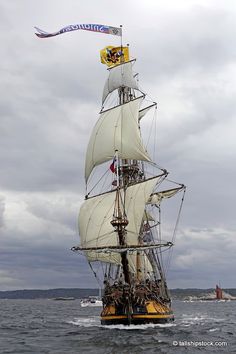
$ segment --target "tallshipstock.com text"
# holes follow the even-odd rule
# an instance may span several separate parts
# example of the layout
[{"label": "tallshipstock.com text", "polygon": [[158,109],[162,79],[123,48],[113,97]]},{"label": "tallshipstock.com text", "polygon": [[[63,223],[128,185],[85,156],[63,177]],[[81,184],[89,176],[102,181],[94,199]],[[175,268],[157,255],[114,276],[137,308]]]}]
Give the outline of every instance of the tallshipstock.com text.
[{"label": "tallshipstock.com text", "polygon": [[190,347],[190,346],[195,347],[206,347],[210,346],[219,347],[225,347],[229,344],[225,341],[184,341],[175,341],[175,340],[172,342],[173,346]]}]

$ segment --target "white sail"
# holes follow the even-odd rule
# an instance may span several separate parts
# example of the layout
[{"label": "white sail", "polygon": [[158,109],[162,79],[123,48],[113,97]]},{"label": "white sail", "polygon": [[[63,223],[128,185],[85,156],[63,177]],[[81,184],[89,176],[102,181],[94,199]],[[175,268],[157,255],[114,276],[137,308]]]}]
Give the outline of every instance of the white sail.
[{"label": "white sail", "polygon": [[[153,269],[149,260],[148,259],[148,258],[144,252],[145,251],[140,251],[140,259],[139,270],[143,275],[147,275],[147,272],[152,273],[153,271]],[[133,274],[136,274],[137,270],[137,254],[136,252],[132,254],[130,254],[128,255],[129,269]]]},{"label": "white sail", "polygon": [[155,106],[156,106],[156,103],[153,103],[153,104],[144,108],[139,111],[139,122],[146,114],[146,112],[147,114],[149,110]]},{"label": "white sail", "polygon": [[[87,248],[98,247],[119,246],[118,236],[110,222],[112,221],[115,203],[116,191],[111,192],[96,196],[86,200],[81,207],[79,215],[79,231],[81,242],[81,247]],[[126,237],[126,241],[127,245],[137,245],[138,241],[139,233],[142,222],[144,210],[146,204],[157,182],[160,177],[156,177],[126,188],[125,209],[129,223],[126,228],[127,232]],[[89,261],[98,261],[120,264],[120,255],[115,252],[104,253],[106,252],[85,251],[86,255]]]},{"label": "white sail", "polygon": [[157,205],[161,203],[162,199],[166,199],[171,197],[173,196],[181,190],[182,190],[183,187],[177,187],[179,188],[175,188],[168,190],[157,192],[152,194],[148,200],[147,204],[157,204]]},{"label": "white sail", "polygon": [[138,121],[139,108],[143,97],[139,97],[139,98],[109,110],[102,112],[100,117],[95,126],[92,132],[88,146],[86,155],[85,174],[85,179],[87,181],[94,167],[107,161],[113,158],[117,149],[118,151],[119,157],[123,159],[131,159],[149,161],[151,160],[142,143]]},{"label": "white sail", "polygon": [[104,103],[108,95],[115,90],[123,86],[130,87],[128,88],[138,89],[138,85],[134,77],[132,70],[132,60],[131,62],[127,62],[109,69],[109,75],[106,82],[104,87],[102,99],[102,103]]}]

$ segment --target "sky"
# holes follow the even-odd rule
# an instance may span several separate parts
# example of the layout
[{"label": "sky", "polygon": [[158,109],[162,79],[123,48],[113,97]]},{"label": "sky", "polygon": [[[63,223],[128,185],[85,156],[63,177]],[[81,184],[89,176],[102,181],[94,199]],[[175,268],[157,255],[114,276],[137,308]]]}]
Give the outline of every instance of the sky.
[{"label": "sky", "polygon": [[69,24],[84,23],[99,23],[118,27],[123,24],[123,43],[129,43],[132,57],[137,58],[135,69],[139,72],[140,85],[158,104],[158,121],[157,162],[171,172],[169,177],[187,185],[187,193],[168,277],[169,288],[210,288],[220,281],[223,287],[236,287],[234,272],[236,268],[236,226],[235,209],[236,191],[234,187],[236,140],[236,45],[236,9],[234,0],[179,0],[111,1],[43,0],[38,2],[27,0],[0,1],[1,74],[0,92],[0,290],[31,289],[42,289],[64,287],[98,287],[84,257],[71,252],[70,248],[79,242],[77,222],[79,209],[85,195],[84,164],[86,148],[91,131],[100,110],[103,85],[107,76],[106,68],[99,61],[99,51],[107,45],[119,45],[119,37],[79,31],[47,39],[38,39],[34,33],[34,25],[52,33]]}]

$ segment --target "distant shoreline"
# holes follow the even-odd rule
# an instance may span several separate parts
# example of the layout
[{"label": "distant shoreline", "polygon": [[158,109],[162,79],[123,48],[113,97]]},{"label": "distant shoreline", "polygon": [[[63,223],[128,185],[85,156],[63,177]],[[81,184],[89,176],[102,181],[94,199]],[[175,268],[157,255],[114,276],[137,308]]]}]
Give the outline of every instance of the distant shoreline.
[{"label": "distant shoreline", "polygon": [[[51,299],[59,297],[72,297],[76,299],[81,299],[93,295],[97,296],[99,292],[98,289],[84,288],[57,288],[55,289],[30,289],[14,290],[0,291],[0,299]],[[212,288],[206,289],[190,288],[182,289],[179,288],[175,289],[170,289],[172,299],[183,299],[187,296],[200,296],[208,293],[215,290]],[[231,294],[231,295],[236,296],[236,288],[225,288],[224,290]]]}]

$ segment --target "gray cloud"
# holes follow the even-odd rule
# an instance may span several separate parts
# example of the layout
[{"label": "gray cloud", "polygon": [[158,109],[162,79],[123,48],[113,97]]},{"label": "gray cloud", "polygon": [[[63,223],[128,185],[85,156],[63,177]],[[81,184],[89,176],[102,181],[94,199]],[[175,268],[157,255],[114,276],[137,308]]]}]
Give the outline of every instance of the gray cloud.
[{"label": "gray cloud", "polygon": [[[2,43],[0,97],[0,161],[1,165],[0,186],[0,208],[1,256],[0,279],[2,289],[68,286],[97,286],[84,258],[77,257],[69,248],[78,242],[77,229],[77,214],[84,195],[84,158],[89,135],[99,113],[103,84],[107,74],[104,66],[99,63],[99,50],[109,44],[119,45],[119,39],[85,32],[76,32],[45,40],[36,39],[33,32],[34,25],[53,31],[67,24],[79,22],[93,22],[124,26],[124,43],[130,42],[131,54],[138,59],[134,68],[139,72],[140,86],[158,102],[157,121],[157,136],[155,160],[170,171],[170,178],[186,183],[188,191],[169,276],[171,287],[192,286],[211,287],[220,278],[225,286],[235,286],[231,273],[235,249],[234,183],[235,167],[235,55],[235,2],[207,1],[178,1],[178,5],[170,1],[125,2],[126,12],[120,3],[114,3],[111,10],[110,1],[104,0],[97,4],[92,2],[80,5],[74,0],[67,4],[53,0],[49,2],[44,0],[37,4],[23,0],[1,3],[0,8],[0,38]],[[147,141],[151,118],[142,121],[144,136]],[[150,140],[149,151],[153,151],[154,142]],[[170,216],[175,213],[170,209]],[[170,233],[167,227],[166,236]]]},{"label": "gray cloud", "polygon": [[4,198],[0,196],[0,229],[4,224],[4,218],[5,204],[5,200]]},{"label": "gray cloud", "polygon": [[226,287],[231,287],[234,282],[234,274],[231,270],[235,268],[236,264],[234,255],[236,248],[236,242],[233,236],[235,231],[223,228],[216,228],[214,229],[191,229],[182,230],[182,235],[180,236],[179,243],[176,247],[176,254],[175,254],[170,272],[170,280],[175,287],[200,287],[205,288],[209,287],[209,280],[213,286],[220,281]]}]

